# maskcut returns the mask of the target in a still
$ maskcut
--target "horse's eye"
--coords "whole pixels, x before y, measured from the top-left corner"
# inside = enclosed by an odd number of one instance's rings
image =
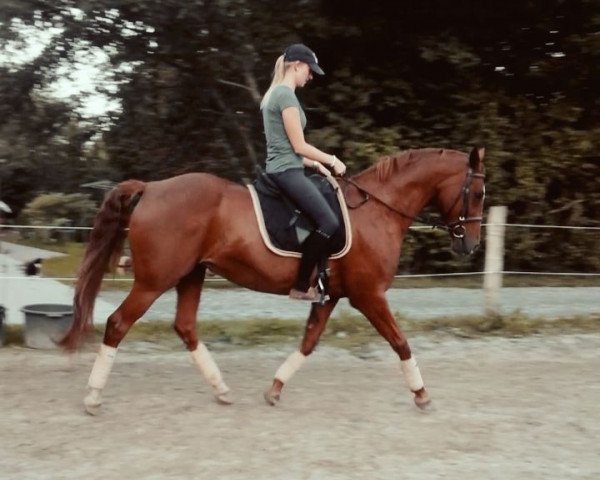
[[[475,199],[479,200],[483,199],[484,195],[484,192],[482,191],[478,192],[474,192],[476,193],[474,195]]]

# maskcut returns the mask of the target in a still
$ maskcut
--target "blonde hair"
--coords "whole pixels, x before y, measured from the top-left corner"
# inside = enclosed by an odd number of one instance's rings
[[[270,86],[264,95],[261,101],[260,106],[261,110],[266,106],[273,90],[277,86],[283,82],[284,77],[287,66],[294,62],[284,62],[284,55],[280,55],[276,61],[272,76],[272,81]]]

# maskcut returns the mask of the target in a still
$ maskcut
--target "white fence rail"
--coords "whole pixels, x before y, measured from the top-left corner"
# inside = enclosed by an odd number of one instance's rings
[[[495,315],[499,313],[498,303],[504,275],[528,275],[582,277],[599,277],[600,273],[568,272],[518,271],[504,271],[505,239],[505,228],[548,229],[564,229],[584,231],[598,231],[600,227],[589,226],[520,224],[506,223],[507,208],[503,206],[494,206],[489,209],[487,223],[482,224],[486,233],[486,246],[484,271],[431,274],[416,274],[396,275],[396,278],[428,278],[462,276],[483,276],[483,283],[485,310],[486,315]],[[27,225],[0,225],[0,231],[5,228],[9,229],[30,230],[60,230],[64,231],[91,230],[92,227],[78,226]],[[108,277],[105,280],[114,281],[132,281],[128,278]],[[0,275],[0,279],[9,279],[16,280],[27,278],[12,276]],[[417,225],[410,228],[416,230],[430,229],[433,227]],[[51,278],[62,281],[75,281],[76,277]],[[0,253],[2,253],[1,244],[0,239]]]

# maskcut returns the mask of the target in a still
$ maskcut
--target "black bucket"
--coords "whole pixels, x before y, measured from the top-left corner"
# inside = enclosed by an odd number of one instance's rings
[[[25,315],[25,331],[24,338],[26,346],[31,348],[46,349],[56,348],[56,341],[60,340],[72,322],[73,316],[73,310],[71,305],[57,304],[38,304],[24,306],[21,310]]]

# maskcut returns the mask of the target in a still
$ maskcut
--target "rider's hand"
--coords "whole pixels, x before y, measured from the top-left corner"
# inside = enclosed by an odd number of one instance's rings
[[[335,156],[335,161],[332,167],[334,175],[338,176],[342,176],[345,174],[346,170],[346,165],[340,160],[336,157]]]

